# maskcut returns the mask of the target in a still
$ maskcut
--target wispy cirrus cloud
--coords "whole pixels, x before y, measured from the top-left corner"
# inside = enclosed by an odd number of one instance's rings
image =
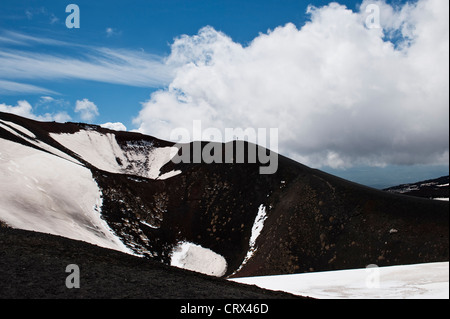
[[[122,32],[116,29],[111,27],[107,27],[105,31],[106,32],[106,36],[109,37],[118,36],[122,34]]]
[[[19,93],[26,94],[43,94],[58,95],[58,93],[48,89],[39,86],[23,83],[13,81],[1,80],[0,78],[0,95],[14,95]]]
[[[50,90],[29,84],[22,83],[22,81],[41,80],[78,79],[141,87],[161,87],[170,83],[173,76],[173,69],[166,65],[163,57],[158,56],[144,52],[125,49],[114,49],[85,45],[74,44],[50,38],[38,37],[11,31],[4,31],[0,36],[0,82],[8,84],[9,89],[2,89],[10,92],[24,90],[24,92],[49,94]],[[15,90],[11,89],[15,82]],[[43,45],[47,50],[42,50]]]
[[[25,9],[25,14],[28,20],[31,20],[36,18],[37,17],[43,18],[43,19],[48,21],[48,23],[53,24],[58,23],[60,20],[54,13],[49,11],[46,7],[40,7],[38,8],[30,8],[26,10]]]
[[[70,78],[144,87],[158,87],[168,83],[171,77],[170,70],[166,67],[162,61],[151,55],[124,50],[115,50],[100,48],[95,48],[90,53],[86,53],[83,58],[31,52],[27,52],[19,50],[6,50],[0,51],[0,77],[12,79],[70,79]]]
[[[3,30],[0,36],[0,48],[5,45],[26,46],[30,46],[38,44],[59,46],[76,45],[69,42],[43,37],[37,36],[33,36],[18,32],[14,31],[7,30]]]

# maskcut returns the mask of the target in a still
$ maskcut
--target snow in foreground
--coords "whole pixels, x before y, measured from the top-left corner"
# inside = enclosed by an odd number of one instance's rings
[[[266,289],[283,291],[298,295],[329,299],[406,299],[449,299],[449,263],[444,261],[439,263],[432,263],[384,267],[377,267],[362,269],[321,272],[287,275],[252,277],[230,279],[237,282],[258,286]]]

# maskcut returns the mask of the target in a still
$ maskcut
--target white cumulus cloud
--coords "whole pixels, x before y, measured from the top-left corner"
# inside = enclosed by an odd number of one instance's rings
[[[42,115],[36,115],[32,106],[28,101],[24,100],[17,101],[17,105],[8,105],[4,103],[0,103],[0,112],[12,113],[13,114],[32,119],[40,121],[48,121],[65,122],[71,120],[71,117],[64,111],[57,112],[53,113],[46,113]]]
[[[85,99],[76,101],[75,110],[73,110],[77,113],[80,113],[80,116],[82,120],[90,122],[91,121],[97,116],[99,115],[98,109],[96,105],[92,102],[85,98]]]
[[[117,122],[111,123],[113,122],[108,122],[100,125],[101,127],[117,131],[127,131],[127,130],[126,126],[122,123],[121,122]]]
[[[194,120],[201,120],[203,128],[263,128],[275,127],[279,129],[279,152],[316,167],[324,166],[343,167],[355,165],[418,164],[448,163],[449,151],[449,2],[438,0],[420,0],[415,3],[393,7],[382,1],[364,1],[359,12],[355,12],[334,2],[322,7],[309,7],[310,21],[300,28],[290,23],[260,35],[245,47],[211,27],[204,27],[195,35],[176,38],[166,64],[176,69],[175,77],[166,89],[154,92],[133,122],[145,133],[168,139],[172,130],[179,127],[191,129]],[[367,17],[365,9],[370,2],[380,7],[380,28],[369,28],[364,24]]]

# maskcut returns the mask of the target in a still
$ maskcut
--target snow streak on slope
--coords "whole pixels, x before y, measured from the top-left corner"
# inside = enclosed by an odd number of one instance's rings
[[[100,191],[91,173],[87,168],[57,156],[29,147],[0,138],[0,203],[0,219],[10,227],[53,234],[84,241],[100,246],[131,253],[112,232],[104,220],[100,216],[102,201]]]
[[[22,133],[23,134],[28,138],[30,138],[35,139],[36,137],[34,134],[27,129],[21,126],[9,121],[2,121],[4,120],[0,121],[0,125],[3,123]],[[16,134],[17,133],[13,131],[15,130],[11,130],[3,125],[1,126],[14,134]]]
[[[347,299],[351,298],[364,299],[427,299],[449,299],[449,262],[440,262],[400,266],[380,267],[322,272],[285,275],[238,278],[232,280],[238,282],[258,286],[266,289],[283,291],[298,295],[329,299]]]
[[[11,133],[19,138],[24,139],[29,143],[34,145],[43,150],[77,164],[82,164],[77,160],[63,152],[51,146],[36,139],[36,136],[31,132],[25,128],[16,124],[12,122],[6,121],[0,121],[0,128],[1,128]]]
[[[264,226],[264,222],[267,218],[265,205],[261,204],[258,209],[258,213],[255,219],[254,223],[252,227],[252,231],[251,236],[249,242],[249,249],[246,256],[244,260],[240,266],[234,273],[237,273],[253,256],[257,249],[256,244],[256,240],[259,236]]]
[[[76,153],[88,162],[99,169],[113,173],[138,175],[139,176],[152,179],[165,179],[181,173],[181,171],[174,171],[166,173],[160,176],[160,170],[179,150],[174,147],[154,147],[152,143],[145,141],[129,142],[125,145],[121,147],[117,142],[114,134],[109,133],[104,134],[91,130],[82,130],[72,134],[50,134],[52,138],[62,145]]]

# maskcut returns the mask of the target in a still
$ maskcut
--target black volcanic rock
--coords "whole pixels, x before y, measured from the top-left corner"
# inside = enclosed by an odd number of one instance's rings
[[[118,144],[124,149],[131,144],[140,143],[155,147],[172,146],[172,143],[137,133],[117,132],[91,125],[71,123],[41,123],[0,112],[0,118],[21,125],[35,134],[36,138],[78,159],[90,169],[102,192],[103,205],[101,209],[102,217],[126,245],[136,253],[169,265],[173,248],[181,241],[191,242],[212,250],[226,259],[228,266],[225,276],[238,277],[358,268],[371,264],[382,266],[442,261],[449,261],[449,203],[394,194],[362,186],[305,166],[280,155],[276,173],[269,175],[259,175],[260,163],[167,163],[162,169],[162,173],[180,169],[182,173],[164,180],[152,179],[130,174],[117,174],[100,170],[51,138],[49,133],[72,133],[86,129],[113,134]],[[252,258],[240,268],[247,254],[253,225],[261,204],[266,208],[267,218],[261,233],[256,242],[257,249]],[[0,137],[35,148],[28,142],[0,128]]]
[[[0,299],[106,299],[140,298],[161,299],[263,299],[299,299],[299,297],[285,293],[266,290],[200,274],[164,265],[160,263],[62,237],[21,230],[0,228]],[[79,288],[70,288],[66,287],[66,279],[74,272],[66,269],[67,265],[77,265],[79,270]],[[168,313],[171,309],[165,309]]]

